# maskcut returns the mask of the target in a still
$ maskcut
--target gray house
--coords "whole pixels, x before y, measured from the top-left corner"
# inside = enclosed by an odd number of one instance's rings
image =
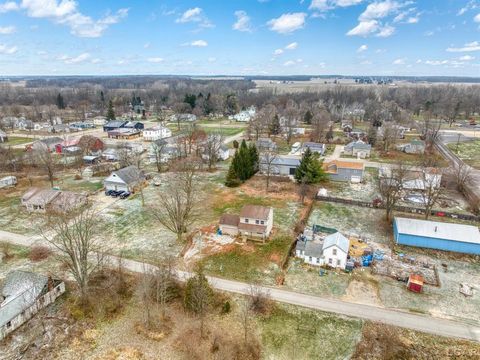
[[[409,154],[422,154],[425,152],[425,148],[426,146],[424,141],[417,139],[412,139],[410,143],[404,144],[402,144],[397,147],[398,149],[399,150]]]
[[[256,143],[256,147],[260,150],[258,151],[267,150],[273,151],[277,149],[277,144],[269,138],[259,138]]]
[[[4,339],[5,337],[26,322],[42,309],[52,303],[61,295],[65,292],[65,285],[63,281],[53,279],[43,275],[30,272],[18,271],[13,271],[6,276],[0,296],[0,340]]]
[[[280,155],[275,158],[270,164],[270,174],[286,176],[291,175],[295,175],[295,171],[299,166],[302,159],[298,156],[294,156]],[[260,172],[265,173],[267,172],[269,164],[267,162],[265,157],[260,157]]]
[[[33,141],[32,148],[33,150],[55,152],[56,150],[57,145],[60,145],[63,141],[63,139],[59,137],[50,137],[44,139],[38,140],[34,142]]]
[[[321,143],[311,142],[304,142],[302,146],[302,154],[308,148],[310,149],[312,153],[317,153],[321,156],[323,156],[326,150],[326,145]]]
[[[105,179],[104,182],[105,190],[123,191],[134,192],[135,188],[141,185],[145,181],[145,177],[142,171],[135,166],[131,165],[117,171],[113,171],[110,176]]]
[[[344,147],[344,154],[360,158],[365,158],[370,157],[371,151],[372,146],[360,140],[355,141],[351,142]]]
[[[338,160],[334,160],[329,162],[323,163],[323,168],[329,176],[330,180],[335,181],[345,181],[354,183],[358,183],[363,180],[364,170],[365,166],[363,162],[359,162]]]

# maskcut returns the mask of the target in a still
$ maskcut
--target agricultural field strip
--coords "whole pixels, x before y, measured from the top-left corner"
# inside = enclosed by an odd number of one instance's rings
[[[327,312],[379,322],[442,336],[461,338],[480,342],[480,326],[476,327],[458,322],[419,315],[373,306],[352,303],[339,300],[333,300],[320,297],[267,287],[262,287],[263,291],[267,291],[273,300],[281,302]],[[215,277],[208,277],[212,286],[219,290],[240,294],[249,294],[250,290],[249,284]],[[154,270],[155,266],[132,260],[124,259],[114,256],[108,256],[107,261],[113,265],[120,261],[125,268],[130,271],[140,273]],[[31,246],[43,241],[41,239],[0,231],[0,240],[22,246]],[[193,274],[183,271],[177,271],[178,280],[185,281]]]

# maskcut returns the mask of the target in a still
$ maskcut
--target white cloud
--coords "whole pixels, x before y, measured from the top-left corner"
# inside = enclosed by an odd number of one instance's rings
[[[394,34],[395,30],[395,28],[391,26],[387,25],[383,27],[382,27],[378,33],[374,36],[381,37],[388,37]]]
[[[35,18],[46,18],[58,24],[67,25],[70,29],[72,34],[79,37],[85,37],[94,38],[102,36],[109,26],[117,23],[128,15],[128,9],[119,9],[116,13],[107,15],[102,18],[95,20],[90,17],[83,14],[78,10],[78,3],[73,0],[21,0],[20,8],[26,11],[27,16]]]
[[[146,42],[148,43],[145,43],[143,47],[146,49],[150,48],[151,45],[150,42]]]
[[[284,48],[287,50],[294,50],[298,47],[298,43],[296,42],[294,42],[289,44]]]
[[[0,13],[6,13],[6,12],[18,10],[19,8],[16,2],[10,1],[0,4]]]
[[[177,23],[196,22],[202,21],[202,14],[203,10],[198,7],[194,7],[196,8],[191,8],[187,10],[183,13],[181,17],[176,20]]]
[[[6,55],[10,55],[15,54],[18,50],[19,49],[15,46],[10,47],[6,45],[2,44],[0,44],[0,54]]]
[[[283,34],[287,34],[295,31],[304,27],[305,23],[306,13],[299,12],[295,13],[287,13],[282,15],[278,18],[270,20],[267,24],[268,24],[271,30]]]
[[[284,50],[282,49],[276,49],[273,54],[276,56],[278,56],[284,53]]]
[[[282,65],[287,67],[290,66],[295,65],[296,63],[295,61],[291,60],[287,61]]]
[[[359,23],[356,27],[347,32],[348,37],[349,36],[367,36],[378,31],[379,29],[379,25],[378,21],[374,20],[369,20],[371,21],[363,21]]]
[[[91,60],[92,65],[93,64],[97,64],[102,62],[103,61],[99,58],[95,58]]]
[[[448,52],[469,52],[480,51],[480,42],[476,41],[468,43],[467,43],[462,47],[457,48],[455,47],[450,47],[445,50]]]
[[[364,0],[312,0],[311,5],[310,3],[309,9],[316,10],[324,11],[336,8],[337,7],[347,7],[360,4]]]
[[[148,62],[155,63],[159,63],[164,61],[164,59],[160,57],[151,57],[147,59]]]
[[[239,10],[234,13],[237,19],[235,23],[233,24],[232,28],[235,30],[244,32],[248,32],[252,31],[250,22],[250,18],[245,11],[241,10]]]
[[[209,62],[211,63],[216,62],[217,59],[214,57],[209,57],[208,59],[208,63]]]
[[[474,21],[478,23],[480,23],[480,13],[478,14],[474,17]]]
[[[361,45],[357,50],[358,53],[366,51],[368,48],[368,46],[364,44],[365,45]]]
[[[398,10],[403,5],[395,1],[387,0],[382,2],[376,2],[369,4],[364,12],[360,15],[359,20],[362,21],[384,18]]]
[[[462,56],[458,59],[461,61],[471,61],[475,59],[475,57],[469,55],[466,55]]]
[[[404,58],[400,58],[395,60],[394,60],[392,64],[395,65],[405,65],[406,59]]]
[[[370,65],[373,63],[369,60],[365,60],[360,63],[362,65]]]
[[[14,34],[12,33],[16,32],[16,28],[13,26],[7,26],[5,27],[0,27],[0,34],[3,35]]]
[[[67,55],[63,55],[58,58],[58,60],[62,61],[66,64],[76,64],[84,62],[90,58],[92,56],[88,53],[83,53],[75,57],[71,57]]]
[[[176,19],[176,23],[188,23],[190,22],[199,23],[199,26],[203,28],[210,28],[214,26],[210,21],[205,15],[202,8],[196,7],[195,8],[191,8],[187,10],[182,14],[180,18]]]
[[[420,19],[418,18],[420,17],[417,16],[413,17],[409,17],[406,22],[406,23],[410,24],[414,24],[418,23]]]
[[[425,64],[434,66],[445,65],[449,63],[449,61],[447,60],[427,60],[426,59]]]
[[[191,41],[193,42],[183,44],[183,46],[201,47],[205,47],[208,46],[208,42],[204,40],[194,40],[196,41]]]

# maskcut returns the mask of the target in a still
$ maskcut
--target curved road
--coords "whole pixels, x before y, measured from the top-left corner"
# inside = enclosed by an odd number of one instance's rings
[[[280,302],[347,316],[378,322],[442,336],[460,338],[480,342],[480,324],[476,326],[460,322],[400,311],[373,306],[348,302],[284,290],[276,288],[260,287],[263,291],[268,292],[272,300]],[[208,277],[209,282],[215,289],[228,292],[248,295],[250,291],[250,285],[246,283],[213,277]],[[149,272],[155,269],[155,267],[141,262],[127,259],[120,259],[114,256],[108,256],[107,261],[112,265],[117,265],[120,260],[122,266],[129,271],[140,273]],[[38,237],[29,237],[0,230],[0,241],[7,242],[22,246],[30,246],[44,241]],[[176,276],[180,281],[184,281],[190,277],[191,273],[176,270]]]

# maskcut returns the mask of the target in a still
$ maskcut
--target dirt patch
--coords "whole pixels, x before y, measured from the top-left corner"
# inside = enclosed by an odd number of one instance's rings
[[[383,306],[378,296],[378,290],[373,284],[369,282],[365,282],[357,280],[352,280],[347,287],[346,292],[344,296],[342,296],[342,300],[352,302],[369,305]]]

